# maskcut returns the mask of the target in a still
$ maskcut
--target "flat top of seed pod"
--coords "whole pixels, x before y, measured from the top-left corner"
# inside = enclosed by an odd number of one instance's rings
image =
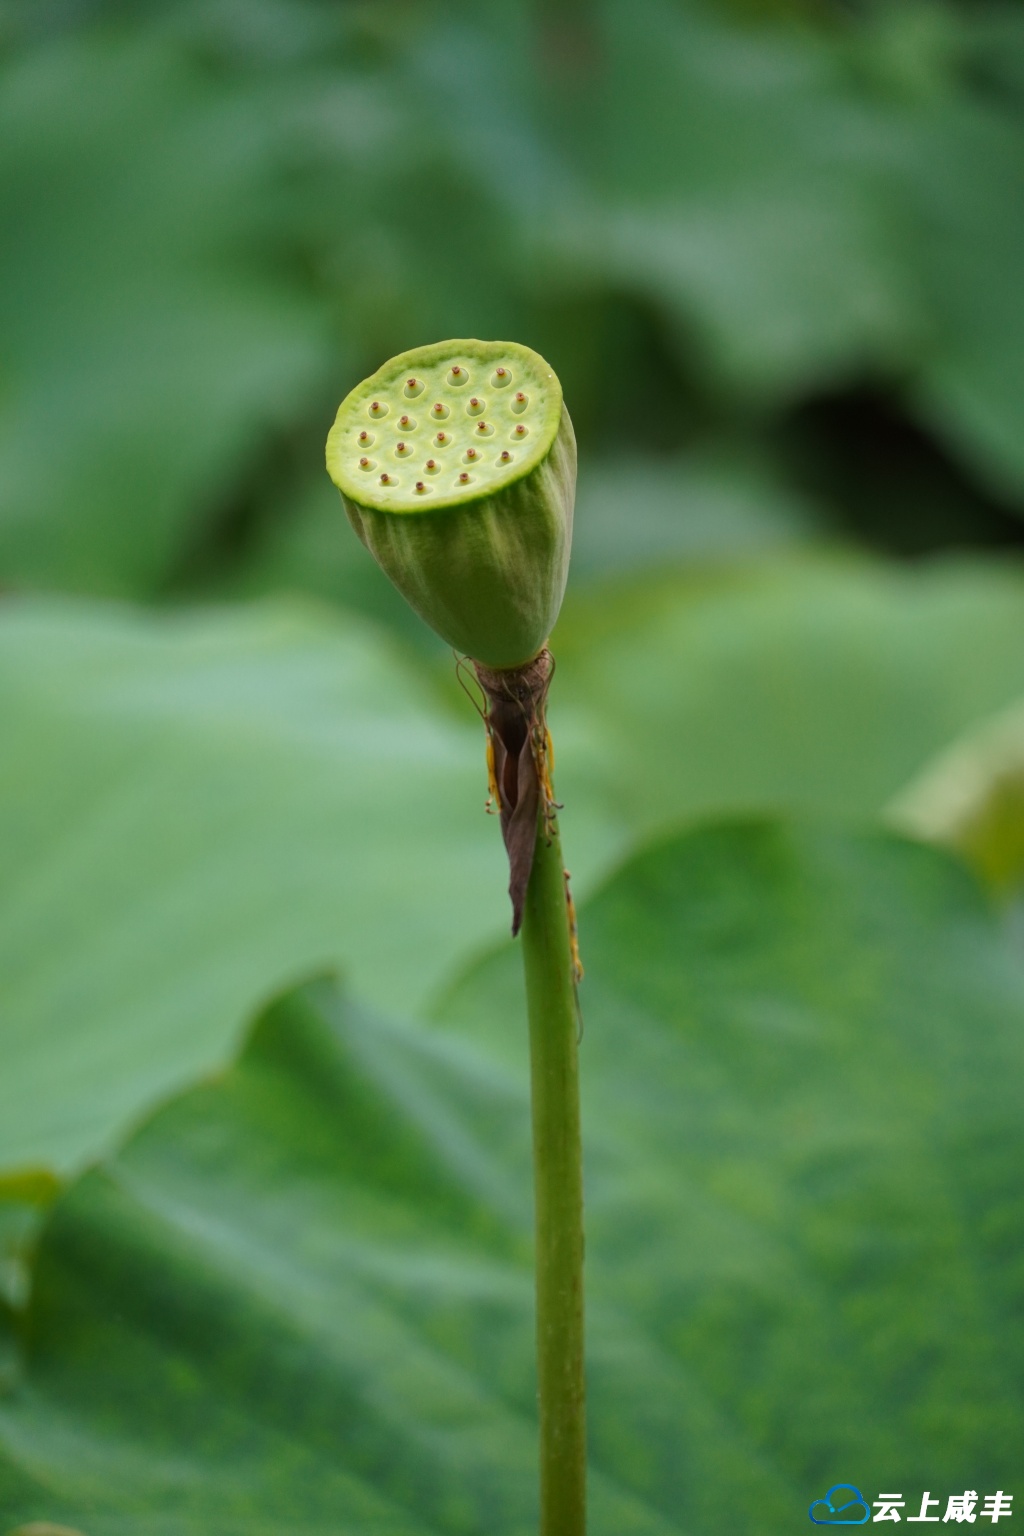
[[[561,420],[562,390],[556,375],[540,355],[518,343],[458,339],[413,349],[391,359],[349,393],[340,406],[327,442],[327,469],[337,488],[356,503],[394,513],[439,511],[482,498],[526,476],[549,452]]]

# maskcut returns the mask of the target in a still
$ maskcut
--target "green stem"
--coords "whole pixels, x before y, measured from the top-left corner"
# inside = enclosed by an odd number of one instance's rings
[[[543,811],[539,819],[535,858],[526,896],[522,929],[530,1039],[535,1201],[537,1346],[540,1435],[541,1536],[584,1536],[586,1524],[585,1489],[586,1472],[583,1272],[583,1199],[577,1051],[578,1031],[568,910],[560,839],[553,819],[546,827]]]

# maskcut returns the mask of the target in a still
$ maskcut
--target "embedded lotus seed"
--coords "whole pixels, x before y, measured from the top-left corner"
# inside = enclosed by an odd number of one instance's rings
[[[414,398],[423,392],[424,385],[422,381],[414,377],[409,377],[406,382],[403,393],[408,398]]]
[[[508,386],[512,380],[511,372],[507,368],[499,366],[493,375],[491,381],[492,386],[496,388],[503,388]]]
[[[516,439],[520,439],[526,436],[528,432],[528,429],[524,424],[520,423],[515,427],[513,435]]]
[[[379,419],[385,416],[389,413],[389,405],[385,402],[374,400],[369,407],[369,415],[375,419]]]
[[[446,377],[449,384],[457,387],[468,383],[469,379],[468,370],[455,363]]]
[[[411,454],[412,450],[403,440],[396,444],[395,453],[398,458],[407,457]]]
[[[472,462],[478,457],[477,450],[471,447],[466,450],[465,459],[468,462]]]
[[[478,415],[485,409],[485,403],[476,397],[472,397],[468,403],[467,408],[467,412],[472,415]]]
[[[434,441],[437,446],[443,447],[448,443],[449,439],[448,435],[443,431],[439,431],[436,436]]]
[[[416,493],[423,494],[427,492],[428,488],[423,481],[417,481],[415,484]]]
[[[416,420],[407,415],[403,415],[400,419],[399,424],[403,431],[412,431],[416,429]]]
[[[369,471],[376,467],[375,462],[365,456],[360,458],[359,463],[360,468],[364,471]]]
[[[365,430],[361,430],[358,436],[358,440],[361,445],[367,446],[371,445],[375,440],[375,435]]]
[[[460,473],[458,479],[460,484],[466,484],[470,482],[470,475],[464,471]]]
[[[395,483],[386,471],[380,476],[380,483],[383,485],[389,485]]]
[[[529,397],[523,392],[519,390],[516,394],[511,407],[514,413],[519,414],[523,412],[527,407],[529,403]]]
[[[512,462],[512,454],[507,450],[503,450],[500,456],[499,462],[504,463]]]
[[[428,459],[425,464],[425,471],[432,473],[436,473],[438,466],[434,459]]]
[[[482,420],[477,423],[476,430],[477,434],[481,436],[488,436],[493,435],[494,428],[492,424]]]
[[[432,414],[436,419],[441,420],[447,418],[450,413],[448,407],[438,400],[432,408]]]

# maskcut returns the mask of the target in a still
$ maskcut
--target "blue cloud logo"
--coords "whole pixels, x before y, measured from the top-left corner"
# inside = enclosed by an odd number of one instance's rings
[[[815,1500],[809,1508],[809,1517],[812,1522],[821,1525],[857,1525],[866,1523],[870,1518],[870,1508],[858,1488],[849,1484],[838,1484],[830,1488],[824,1498]],[[862,1513],[855,1513],[859,1507]],[[840,1496],[837,1503],[836,1495]]]

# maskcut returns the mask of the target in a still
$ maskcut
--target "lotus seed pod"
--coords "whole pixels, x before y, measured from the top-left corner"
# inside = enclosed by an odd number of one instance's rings
[[[327,468],[357,534],[410,605],[454,648],[498,671],[525,665],[541,651],[559,612],[568,571],[576,474],[576,442],[557,376],[540,356],[521,344],[461,339],[418,348],[391,359],[343,400],[327,441]],[[443,429],[411,438],[409,400],[429,402],[430,422],[444,421]],[[372,440],[377,463],[388,470],[378,476],[368,474],[366,448]]]

